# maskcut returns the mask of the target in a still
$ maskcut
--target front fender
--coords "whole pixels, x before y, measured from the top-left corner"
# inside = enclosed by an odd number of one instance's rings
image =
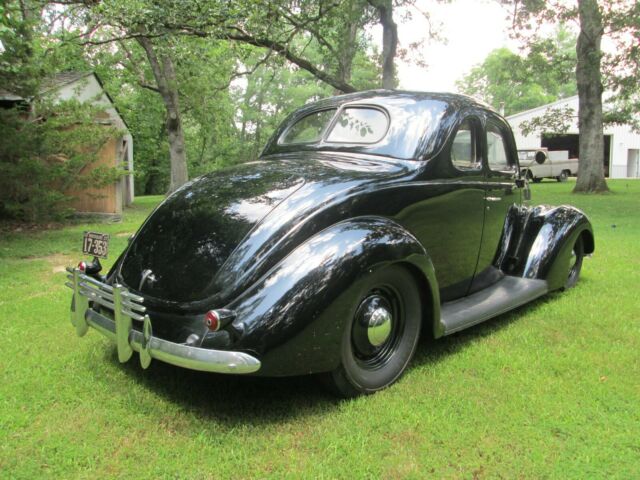
[[[549,290],[563,288],[566,282],[572,248],[579,236],[583,237],[586,254],[594,252],[594,242],[593,231],[590,221],[584,213],[575,207],[564,205],[555,207],[544,205],[531,207],[514,206],[508,213],[503,233],[500,250],[496,259],[496,265],[507,274],[526,278],[547,280]]]
[[[231,327],[239,335],[232,349],[255,352],[261,359],[263,367],[258,373],[268,375],[290,375],[312,373],[332,370],[338,366],[340,345],[345,323],[352,315],[364,293],[361,279],[369,273],[390,263],[405,262],[418,278],[429,287],[429,305],[438,310],[427,314],[439,314],[439,302],[433,266],[424,249],[417,239],[397,223],[382,217],[358,217],[332,226],[320,232],[300,245],[257,282],[243,295],[229,304],[227,308],[234,310],[237,316]]]

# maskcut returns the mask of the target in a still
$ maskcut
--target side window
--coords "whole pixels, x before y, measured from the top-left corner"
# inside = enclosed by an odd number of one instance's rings
[[[487,126],[487,156],[489,168],[492,170],[499,171],[509,170],[511,168],[509,162],[505,140],[501,131],[496,125],[489,123]]]
[[[479,170],[481,166],[477,152],[477,130],[475,122],[466,119],[458,129],[454,138],[451,148],[451,160],[453,165],[460,170]]]

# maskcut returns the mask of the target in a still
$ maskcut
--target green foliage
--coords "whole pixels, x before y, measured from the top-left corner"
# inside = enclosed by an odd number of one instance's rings
[[[169,160],[168,145],[164,122],[165,114],[164,107],[160,98],[156,93],[141,89],[124,92],[120,91],[114,99],[127,124],[134,141],[134,159],[135,191],[136,195],[165,194],[169,183]]]
[[[279,43],[320,71],[335,76],[359,89],[373,88],[381,84],[379,60],[364,27],[378,21],[367,1],[331,2],[310,1],[289,3],[236,0],[230,2],[115,0],[68,5],[38,0],[9,1],[0,12],[0,36],[7,50],[0,60],[0,87],[35,93],[39,83],[50,74],[65,71],[95,71],[100,77],[134,138],[134,166],[136,194],[161,194],[167,192],[170,175],[170,159],[166,125],[167,113],[145,53],[134,37],[143,33],[153,40],[157,56],[169,55],[174,63],[188,168],[192,177],[229,165],[257,158],[270,135],[288,113],[309,101],[332,95],[337,91],[294,62],[285,59],[269,42]]]
[[[640,37],[640,2],[628,0],[597,1],[597,7],[602,17],[603,35],[607,40],[608,47],[606,52],[592,52],[592,55],[601,56],[601,80],[605,91],[613,93],[613,97],[607,97],[607,108],[603,116],[603,122],[611,124],[628,124],[640,132],[640,121],[637,114],[640,109],[640,45],[638,41]],[[502,0],[502,3],[508,6],[513,23],[515,36],[529,46],[543,43],[547,40],[541,39],[539,26],[544,23],[553,25],[572,22],[579,23],[577,2],[551,2],[540,0]]]
[[[122,173],[113,168],[99,167],[87,174],[82,171],[95,162],[98,153],[105,143],[117,133],[114,128],[95,122],[102,112],[98,108],[72,101],[54,103],[45,99],[30,103],[30,111],[23,108],[0,109],[0,164],[0,216],[34,222],[60,218],[69,213],[69,204],[72,198],[67,192],[92,186],[98,188],[116,181]]]
[[[518,55],[505,48],[497,49],[490,53],[483,63],[473,68],[469,74],[457,82],[458,89],[462,92],[480,99],[498,109],[504,104],[505,114],[508,115],[540,106],[576,94],[575,74],[574,76],[576,62],[575,49],[575,38],[561,27],[553,39],[545,39],[531,44],[527,55]]]
[[[553,132],[558,134],[562,134],[567,132],[576,113],[573,108],[565,106],[566,107],[549,108],[541,115],[535,117],[528,121],[521,122],[520,127],[521,131],[524,136],[528,136],[532,133],[537,132],[541,134],[545,132]]]
[[[37,48],[37,43],[33,41],[34,20],[24,18],[18,1],[8,1],[0,6],[0,42],[2,46],[0,50],[0,87],[4,90],[23,96],[27,96],[35,93],[39,79],[42,75],[42,64],[33,61]]]

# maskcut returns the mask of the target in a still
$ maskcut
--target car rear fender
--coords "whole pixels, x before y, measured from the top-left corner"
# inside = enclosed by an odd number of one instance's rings
[[[547,280],[549,291],[564,287],[573,246],[580,235],[583,239],[585,255],[593,253],[595,247],[592,226],[586,215],[577,208],[565,205],[555,206],[540,205],[532,207],[513,206],[508,213],[504,227],[500,247],[495,260],[495,265],[507,274],[526,278]]]
[[[318,233],[299,246],[269,271],[244,294],[226,307],[236,312],[236,319],[230,327],[239,334],[231,348],[255,352],[261,359],[263,365],[259,374],[272,375],[293,375],[328,371],[336,368],[339,362],[340,344],[346,321],[352,317],[358,301],[364,295],[362,277],[391,263],[405,263],[415,276],[425,297],[423,302],[428,306],[424,316],[439,319],[439,299],[433,266],[425,250],[415,237],[395,222],[382,217],[366,216],[340,222]]]

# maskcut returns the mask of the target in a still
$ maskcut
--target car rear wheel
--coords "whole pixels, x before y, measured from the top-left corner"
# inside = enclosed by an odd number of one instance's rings
[[[569,266],[568,277],[565,285],[565,289],[572,288],[577,283],[579,278],[584,256],[584,245],[583,240],[581,234],[577,239],[572,249]]]
[[[330,388],[342,396],[349,397],[371,393],[382,389],[393,383],[403,374],[417,347],[422,321],[420,295],[414,279],[408,270],[396,264],[374,272],[365,279],[362,294],[355,306],[353,316],[348,323],[342,338],[340,366],[326,377]]]

